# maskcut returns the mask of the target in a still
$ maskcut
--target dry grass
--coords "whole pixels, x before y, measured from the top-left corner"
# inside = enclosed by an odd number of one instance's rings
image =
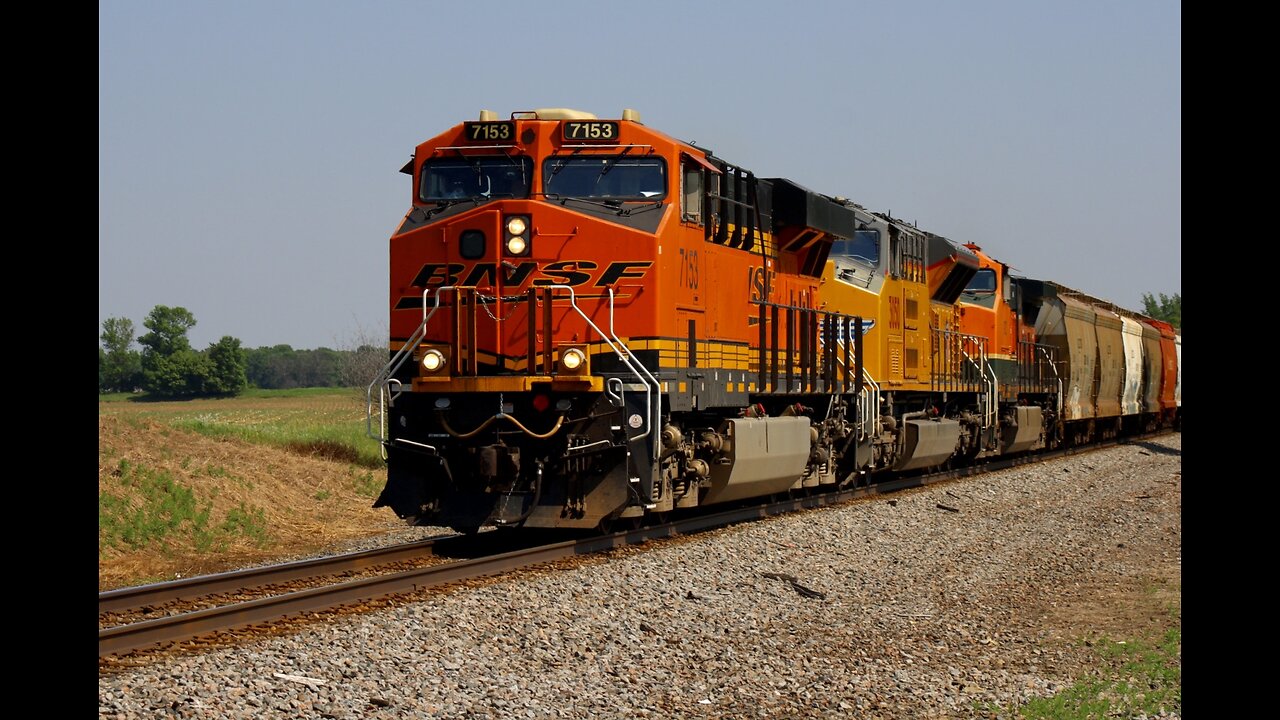
[[[114,403],[99,408],[99,589],[226,569],[277,558],[304,554],[403,526],[390,512],[369,507],[385,479],[385,472],[354,465],[350,447],[319,441],[292,450],[284,445],[256,444],[234,437],[214,437],[179,427],[182,419],[201,409],[192,403]],[[315,398],[287,398],[280,400],[224,401],[217,410],[253,418],[256,413],[315,408]]]

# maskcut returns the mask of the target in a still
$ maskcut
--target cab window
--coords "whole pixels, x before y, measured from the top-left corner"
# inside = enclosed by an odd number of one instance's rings
[[[701,167],[689,164],[683,166],[682,185],[682,220],[697,223],[701,222],[702,208],[702,202],[703,176]]]
[[[464,157],[432,159],[424,163],[420,185],[419,196],[424,201],[441,201],[470,198],[529,198],[532,161],[529,157],[485,156],[468,156]]]
[[[864,263],[874,267],[878,266],[880,257],[880,234],[878,230],[873,229],[855,230],[854,238],[838,240],[834,243],[831,252],[832,257],[843,257]]]
[[[664,160],[657,157],[631,157],[625,156],[580,155],[576,156],[554,156],[543,161],[544,193],[549,196],[627,201],[658,201],[666,196],[666,169]]]
[[[987,268],[978,271],[969,282],[965,289],[965,293],[973,295],[993,294],[996,289],[996,279],[994,270]]]

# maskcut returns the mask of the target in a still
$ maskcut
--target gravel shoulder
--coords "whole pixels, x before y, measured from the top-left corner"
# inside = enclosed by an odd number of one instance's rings
[[[967,717],[1053,693],[1089,672],[1099,662],[1086,638],[1137,636],[1159,625],[1162,615],[1181,608],[1181,434],[900,494],[626,550],[560,567],[528,571],[299,631],[193,655],[168,655],[138,667],[107,668],[99,673],[100,717],[181,717],[481,718],[486,717]]]

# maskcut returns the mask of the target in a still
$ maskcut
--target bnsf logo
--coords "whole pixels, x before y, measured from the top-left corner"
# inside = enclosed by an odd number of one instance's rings
[[[515,288],[530,282],[534,286],[559,285],[580,286],[592,283],[594,287],[606,287],[622,280],[643,278],[653,263],[649,261],[626,261],[612,262],[597,274],[598,264],[591,261],[558,261],[539,266],[537,262],[526,261],[517,265],[488,262],[469,265],[458,263],[430,263],[424,265],[412,281],[412,286],[424,288],[447,286],[461,286],[474,287],[497,284],[500,276],[504,287]]]

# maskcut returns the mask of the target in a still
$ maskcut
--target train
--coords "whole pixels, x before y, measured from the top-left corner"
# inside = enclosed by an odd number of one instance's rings
[[[401,170],[412,177],[412,204],[389,239],[389,361],[368,387],[367,430],[383,447],[388,481],[375,503],[410,522],[473,532],[482,527],[626,529],[691,508],[871,483],[881,474],[950,466],[1181,425],[1181,335],[1173,326],[1051,281],[1022,277],[974,243],[960,243],[839,196],[822,194],[787,178],[767,177],[645,125],[633,109],[612,120],[566,107],[497,114],[487,110],[421,143]]]

